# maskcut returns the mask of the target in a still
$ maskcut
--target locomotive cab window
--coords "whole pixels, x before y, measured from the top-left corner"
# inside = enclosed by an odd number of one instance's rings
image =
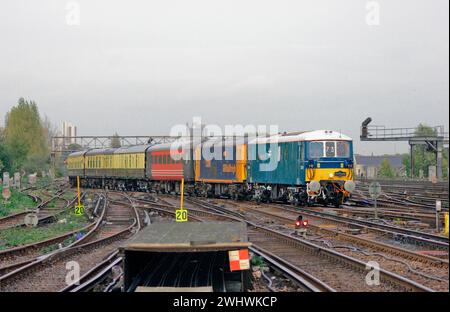
[[[346,158],[350,156],[350,146],[349,142],[345,141],[340,141],[336,142],[336,156],[339,157],[344,157]]]
[[[350,143],[346,141],[322,141],[324,142],[317,141],[313,141],[309,143],[309,154],[308,152],[310,158],[331,157],[341,157],[345,158],[350,156]]]
[[[335,142],[325,142],[325,157],[335,157]]]
[[[323,152],[324,146],[323,142],[310,142],[309,147],[309,157],[312,158],[318,158],[323,157]]]

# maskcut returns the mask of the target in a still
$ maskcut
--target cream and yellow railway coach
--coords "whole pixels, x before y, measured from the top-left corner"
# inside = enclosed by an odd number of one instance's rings
[[[144,145],[140,146],[135,146],[112,149],[94,149],[70,154],[67,159],[66,163],[71,184],[75,185],[77,176],[81,177],[81,184],[83,187],[121,189],[138,189],[142,183],[146,183],[145,168],[146,151],[150,145]]]

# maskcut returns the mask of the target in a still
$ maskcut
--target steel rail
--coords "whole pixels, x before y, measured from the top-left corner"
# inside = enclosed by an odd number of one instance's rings
[[[102,244],[108,243],[118,239],[128,232],[132,232],[132,230],[138,222],[136,218],[134,218],[132,224],[127,227],[121,231],[113,234],[106,237],[82,244],[79,244],[83,241],[87,239],[86,237],[94,233],[93,229],[88,234],[78,241],[62,249],[53,252],[47,255],[38,258],[37,260],[4,275],[0,277],[0,285],[5,282],[16,278],[20,275],[37,268],[40,265],[44,265],[56,260],[61,259],[66,256],[77,253],[80,249],[89,248],[94,248]],[[137,210],[134,208],[136,215],[137,217]],[[106,200],[105,203],[106,206]]]
[[[318,232],[325,232],[337,237],[341,237],[345,240],[382,251],[387,251],[392,254],[411,260],[417,261],[438,267],[449,267],[449,260],[423,254],[410,250],[396,246],[394,246],[381,242],[341,232],[309,223],[308,227],[313,229]],[[271,218],[276,218],[284,222],[288,222],[292,223],[293,219],[270,212],[256,209],[254,208],[245,208],[255,213],[266,215]]]
[[[254,244],[248,249],[257,255],[258,255],[264,258],[265,261],[275,268],[276,268],[296,282],[312,292],[336,292],[336,290],[322,281],[316,278],[310,274],[291,263],[259,246]]]
[[[336,262],[348,265],[359,271],[366,271],[366,263],[354,258],[335,251],[331,249],[317,245],[302,239],[290,236],[282,232],[259,225],[251,221],[244,219],[239,220],[245,222],[255,230],[266,233],[267,235],[278,238],[281,240],[287,241],[303,249],[307,250],[312,254],[317,254],[322,255],[328,259],[332,259]],[[380,278],[386,280],[395,285],[399,286],[407,291],[434,292],[434,290],[409,279],[406,278],[399,275],[380,268]],[[232,219],[239,219],[233,211]],[[227,213],[227,208],[220,207],[223,212]],[[217,207],[213,208],[217,210]]]
[[[297,209],[305,214],[312,216],[316,216],[321,218],[333,221],[339,221],[344,222],[350,225],[357,226],[363,226],[368,229],[372,230],[373,229],[383,230],[399,236],[404,236],[413,239],[443,247],[445,248],[449,248],[449,238],[419,231],[407,229],[385,224],[377,223],[370,221],[357,219],[321,212],[315,211],[307,208],[303,208],[297,207]],[[281,205],[287,209],[292,211],[292,207],[284,205]]]
[[[79,284],[71,284],[60,290],[60,292],[85,292],[89,291],[94,287],[105,279],[110,272],[112,268],[122,262],[122,258],[118,256],[118,249],[109,256],[104,260],[92,268],[87,272],[80,277]]]

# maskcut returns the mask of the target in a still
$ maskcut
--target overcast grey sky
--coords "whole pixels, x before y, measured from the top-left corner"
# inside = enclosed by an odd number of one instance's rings
[[[278,124],[281,130],[337,129],[355,138],[356,152],[377,154],[407,151],[407,145],[397,143],[377,144],[359,142],[359,127],[362,120],[371,115],[375,124],[399,127],[415,126],[420,122],[448,127],[449,101],[449,4],[448,0],[379,0],[379,26],[369,26],[367,22],[367,0],[290,0],[194,0],[136,1],[88,0],[73,1],[51,0],[2,0],[0,10],[0,113],[2,120],[6,111],[21,97],[36,100],[42,113],[59,125],[64,119],[77,124],[80,135],[109,135],[115,132],[125,135],[168,134],[172,125],[189,121],[195,116],[201,116],[205,122],[220,124]],[[80,7],[79,25],[76,25],[76,4]]]

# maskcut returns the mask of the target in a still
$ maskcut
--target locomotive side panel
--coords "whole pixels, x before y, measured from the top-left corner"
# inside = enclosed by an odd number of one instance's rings
[[[300,169],[300,147],[303,142],[283,142],[276,144],[249,144],[249,154],[252,158],[249,162],[249,182],[254,183],[269,184],[292,185],[301,185],[304,181],[302,172]]]
[[[201,153],[200,146],[197,147],[196,152],[197,158],[195,166],[195,180],[199,182],[210,183],[243,183],[247,178],[247,166],[246,168],[247,160],[247,148],[246,144],[228,145],[223,146],[221,152],[221,159],[215,159]]]

